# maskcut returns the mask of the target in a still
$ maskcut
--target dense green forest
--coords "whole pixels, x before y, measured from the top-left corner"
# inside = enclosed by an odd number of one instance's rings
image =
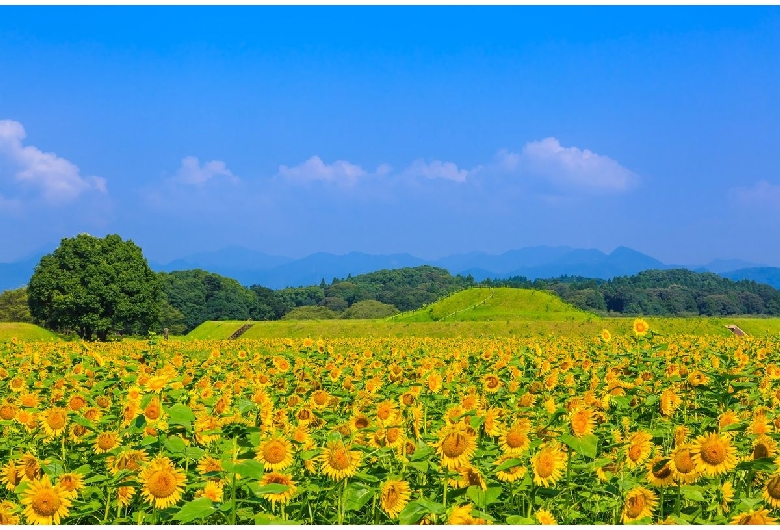
[[[565,276],[560,278],[529,280],[523,277],[477,282],[470,276],[453,276],[445,269],[429,266],[386,270],[344,278],[333,278],[329,284],[323,279],[319,285],[274,290],[257,285],[245,287],[236,280],[201,270],[190,270],[158,274],[163,287],[158,328],[168,327],[173,334],[187,333],[206,320],[256,320],[358,318],[380,318],[415,309],[466,288],[479,285],[516,287],[551,291],[579,308],[605,315],[610,314],[657,316],[780,315],[780,292],[772,287],[749,280],[733,281],[711,273],[698,273],[683,269],[645,271],[633,276],[602,280]],[[31,321],[25,288],[0,293],[0,321]]]

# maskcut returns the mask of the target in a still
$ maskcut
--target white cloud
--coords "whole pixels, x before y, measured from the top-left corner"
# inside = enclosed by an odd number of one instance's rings
[[[756,182],[752,187],[737,187],[732,190],[735,198],[738,202],[744,205],[754,205],[761,206],[780,207],[780,185],[775,185],[764,180]]]
[[[289,167],[282,164],[279,168],[279,175],[285,178],[295,181],[321,181],[348,184],[353,184],[359,179],[368,175],[366,171],[359,166],[355,165],[343,160],[338,160],[331,164],[325,164],[316,154],[300,165]],[[381,165],[376,172],[385,172],[389,171],[389,166]]]
[[[52,153],[46,153],[33,146],[23,146],[22,141],[26,136],[25,130],[21,123],[10,120],[0,120],[0,156],[6,159],[18,169],[15,175],[15,179],[22,184],[26,184],[38,189],[46,201],[54,203],[73,200],[86,191],[95,190],[106,193],[106,180],[96,176],[82,177],[78,167],[69,161]]]
[[[458,169],[457,165],[451,162],[444,162],[437,160],[427,163],[422,160],[416,160],[403,172],[405,176],[422,177],[430,179],[442,179],[451,180],[464,183],[470,171],[463,169]]]
[[[215,160],[205,163],[201,166],[198,158],[193,156],[186,156],[182,161],[181,166],[175,175],[173,180],[179,183],[198,186],[202,186],[210,180],[216,177],[225,177],[234,182],[239,180],[227,167],[224,161]]]
[[[557,138],[549,137],[539,141],[528,142],[519,154],[503,150],[497,152],[495,165],[496,169],[508,172],[518,171],[545,179],[557,187],[563,189],[573,188],[579,191],[586,191],[600,193],[621,192],[626,191],[639,180],[638,176],[609,157],[575,147],[563,147]]]

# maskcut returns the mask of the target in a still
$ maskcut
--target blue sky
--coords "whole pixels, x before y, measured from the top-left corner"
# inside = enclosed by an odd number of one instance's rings
[[[117,233],[138,243],[152,261],[166,261],[191,253],[238,245],[272,254],[300,257],[315,252],[408,252],[427,259],[470,250],[497,253],[532,245],[567,245],[607,251],[624,244],[669,263],[700,264],[715,258],[737,258],[780,267],[780,100],[780,9],[773,7],[518,7],[0,7],[0,261],[12,261],[81,232]]]

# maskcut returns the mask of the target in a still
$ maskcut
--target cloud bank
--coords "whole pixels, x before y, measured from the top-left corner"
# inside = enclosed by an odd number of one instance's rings
[[[780,185],[774,185],[765,180],[761,180],[756,182],[753,186],[747,187],[737,187],[733,189],[734,198],[742,205],[753,206],[775,207],[780,208]]]
[[[14,179],[20,184],[37,189],[45,201],[52,203],[62,203],[72,201],[87,191],[95,190],[106,194],[106,182],[103,178],[92,176],[82,177],[78,167],[73,163],[50,152],[44,152],[33,146],[24,146],[22,142],[26,137],[26,132],[21,123],[11,120],[0,120],[0,156],[15,167]]]
[[[224,161],[215,160],[205,163],[201,166],[198,158],[194,156],[187,156],[181,161],[181,166],[173,178],[175,182],[188,185],[202,186],[211,180],[220,177],[224,177],[233,182],[237,182],[238,178],[229,170]]]

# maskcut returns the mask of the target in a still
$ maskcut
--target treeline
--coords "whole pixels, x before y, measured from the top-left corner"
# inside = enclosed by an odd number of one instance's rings
[[[258,285],[245,287],[235,280],[201,270],[195,270],[161,273],[164,299],[162,303],[161,319],[173,333],[188,332],[206,320],[257,320],[357,318],[380,318],[419,307],[475,284],[472,277],[453,276],[445,269],[428,266],[386,270],[340,279],[334,277],[329,284],[323,279],[319,285],[272,290]]]
[[[485,280],[485,285],[539,289],[553,291],[566,301],[582,309],[603,314],[615,313],[627,315],[674,316],[775,315],[780,315],[780,291],[768,285],[749,280],[733,281],[713,273],[699,273],[684,269],[642,271],[635,275],[604,280],[565,276],[560,278],[529,280],[524,277],[514,277],[501,280]]]

